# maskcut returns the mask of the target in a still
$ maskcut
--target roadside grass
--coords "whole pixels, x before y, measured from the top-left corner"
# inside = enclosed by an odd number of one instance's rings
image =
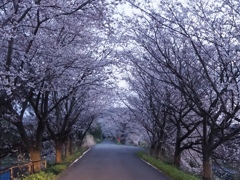
[[[55,180],[61,172],[62,172],[67,169],[67,167],[84,153],[87,149],[81,149],[81,150],[66,158],[63,162],[59,164],[55,164],[49,165],[45,171],[42,171],[28,176],[23,178],[22,180]]]
[[[137,156],[149,163],[155,167],[166,175],[174,180],[200,180],[200,179],[192,175],[186,173],[182,171],[171,165],[167,164],[160,160],[158,160],[154,158],[145,152],[142,151],[137,153]]]

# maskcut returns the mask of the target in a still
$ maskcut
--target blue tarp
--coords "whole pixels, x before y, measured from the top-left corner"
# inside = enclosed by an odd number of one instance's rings
[[[10,171],[8,171],[0,175],[0,180],[10,180]]]

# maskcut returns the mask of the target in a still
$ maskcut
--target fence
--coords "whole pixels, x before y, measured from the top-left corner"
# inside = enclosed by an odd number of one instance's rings
[[[40,162],[38,161],[33,161],[35,162],[30,162],[26,164],[17,165],[10,168],[5,168],[7,169],[0,170],[0,180],[13,180],[14,178],[18,178],[24,176],[22,175],[27,175],[33,173],[33,168],[35,163]],[[40,161],[42,165],[42,169],[46,169],[47,165],[47,164],[46,160],[42,160]]]

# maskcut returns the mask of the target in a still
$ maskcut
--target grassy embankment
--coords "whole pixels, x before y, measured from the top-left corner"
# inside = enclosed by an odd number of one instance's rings
[[[86,150],[87,149],[83,149],[79,151],[65,159],[61,164],[55,164],[49,165],[49,167],[44,171],[42,171],[38,173],[30,175],[22,179],[23,180],[55,180],[60,173],[66,169],[67,169],[68,166],[83,154]]]
[[[156,168],[162,172],[166,175],[174,180],[200,180],[200,179],[192,175],[186,173],[182,171],[171,165],[167,164],[160,160],[158,160],[154,158],[145,152],[138,152],[137,155],[139,157],[145,161],[149,163]]]

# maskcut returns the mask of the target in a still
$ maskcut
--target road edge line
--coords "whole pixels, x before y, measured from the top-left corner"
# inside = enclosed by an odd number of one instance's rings
[[[83,153],[83,154],[72,163],[68,166],[70,167],[71,166],[84,156],[87,152],[91,150],[91,148],[90,148],[84,152]]]
[[[161,171],[157,168],[148,162],[141,158],[140,157],[141,160],[150,166],[162,173],[164,172]]]
[[[155,169],[156,170],[164,175],[171,180],[173,180],[173,179],[169,177],[163,172],[148,162],[141,158],[140,159],[148,165]]]

